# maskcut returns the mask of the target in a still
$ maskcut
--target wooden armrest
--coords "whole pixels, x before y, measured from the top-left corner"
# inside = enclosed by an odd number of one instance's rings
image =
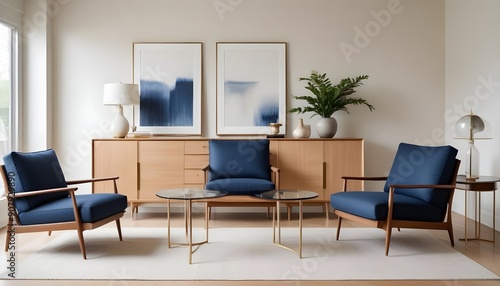
[[[15,193],[9,193],[8,196],[12,198],[20,198],[45,194],[61,192],[73,192],[77,190],[77,188],[75,187],[66,187],[64,188],[57,188],[41,190],[25,192]]]
[[[406,189],[425,188],[444,189],[453,189],[457,186],[453,185],[420,185],[416,184],[418,185],[390,185],[389,187],[393,189],[397,188],[402,189]]]
[[[363,177],[345,176],[340,177],[345,180],[365,180],[378,181],[387,180],[388,177]]]
[[[67,181],[66,183],[69,185],[75,184],[79,184],[86,183],[103,181],[116,180],[120,178],[118,176],[114,176],[112,177],[92,178],[88,179],[76,180]]]

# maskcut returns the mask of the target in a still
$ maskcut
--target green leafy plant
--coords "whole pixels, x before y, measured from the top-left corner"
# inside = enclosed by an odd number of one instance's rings
[[[326,77],[326,73],[320,74],[315,71],[313,71],[309,77],[300,78],[301,81],[307,81],[306,89],[310,91],[315,96],[294,96],[292,97],[298,100],[304,100],[309,104],[306,106],[293,108],[288,111],[290,113],[298,113],[298,114],[310,112],[314,113],[311,117],[318,115],[324,118],[331,117],[336,112],[341,110],[349,113],[347,106],[352,104],[355,105],[365,104],[371,111],[375,109],[373,105],[369,104],[365,99],[350,97],[350,95],[356,92],[355,88],[363,84],[362,81],[369,78],[366,74],[355,78],[343,78],[338,84],[334,85],[331,83],[330,79]]]

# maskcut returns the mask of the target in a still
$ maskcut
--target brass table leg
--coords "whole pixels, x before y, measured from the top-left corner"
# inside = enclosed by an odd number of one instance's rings
[[[493,193],[493,235],[492,239],[487,239],[481,238],[481,196],[482,192],[475,192],[474,213],[474,237],[468,239],[468,192],[469,191],[465,190],[465,233],[464,238],[460,238],[459,241],[464,241],[466,246],[467,241],[478,240],[480,241],[495,242],[495,236],[496,214],[495,210],[496,206],[496,191],[492,189]]]
[[[186,239],[187,243],[175,243],[171,242],[171,232],[170,209],[170,199],[167,199],[167,204],[168,208],[167,213],[167,233],[168,247],[170,248],[173,246],[189,246],[189,254],[188,256],[189,264],[192,264],[192,254],[197,250],[200,245],[208,243],[208,229],[207,206],[205,209],[205,240],[198,242],[193,242],[193,236],[192,232],[193,228],[192,211],[192,200],[186,200],[184,206],[185,209],[184,214],[184,222]],[[197,247],[193,250],[193,246]]]
[[[302,257],[302,236],[303,216],[303,204],[302,200],[299,200],[299,241],[298,250],[292,248],[285,245],[281,243],[281,231],[280,216],[279,209],[280,203],[279,199],[276,203],[276,209],[273,213],[273,243],[278,246],[282,248],[287,249],[294,252],[298,254],[301,259]],[[276,229],[278,230],[278,234],[276,239]],[[276,213],[276,224],[275,222],[275,218],[274,214]]]

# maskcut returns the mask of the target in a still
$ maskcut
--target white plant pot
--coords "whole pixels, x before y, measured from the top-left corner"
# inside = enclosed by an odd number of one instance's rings
[[[322,118],[317,121],[316,126],[316,130],[320,138],[330,138],[334,137],[337,131],[337,122],[335,118],[331,117],[329,118]]]

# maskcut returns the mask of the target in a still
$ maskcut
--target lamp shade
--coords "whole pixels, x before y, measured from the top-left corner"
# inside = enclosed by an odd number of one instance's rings
[[[104,85],[104,89],[103,104],[106,105],[138,105],[140,101],[139,98],[139,88],[138,84],[116,83],[108,83]]]
[[[473,114],[469,114],[462,117],[458,120],[455,126],[457,134],[461,137],[463,138],[474,139],[474,135],[484,130],[485,126],[484,121],[477,115]]]

